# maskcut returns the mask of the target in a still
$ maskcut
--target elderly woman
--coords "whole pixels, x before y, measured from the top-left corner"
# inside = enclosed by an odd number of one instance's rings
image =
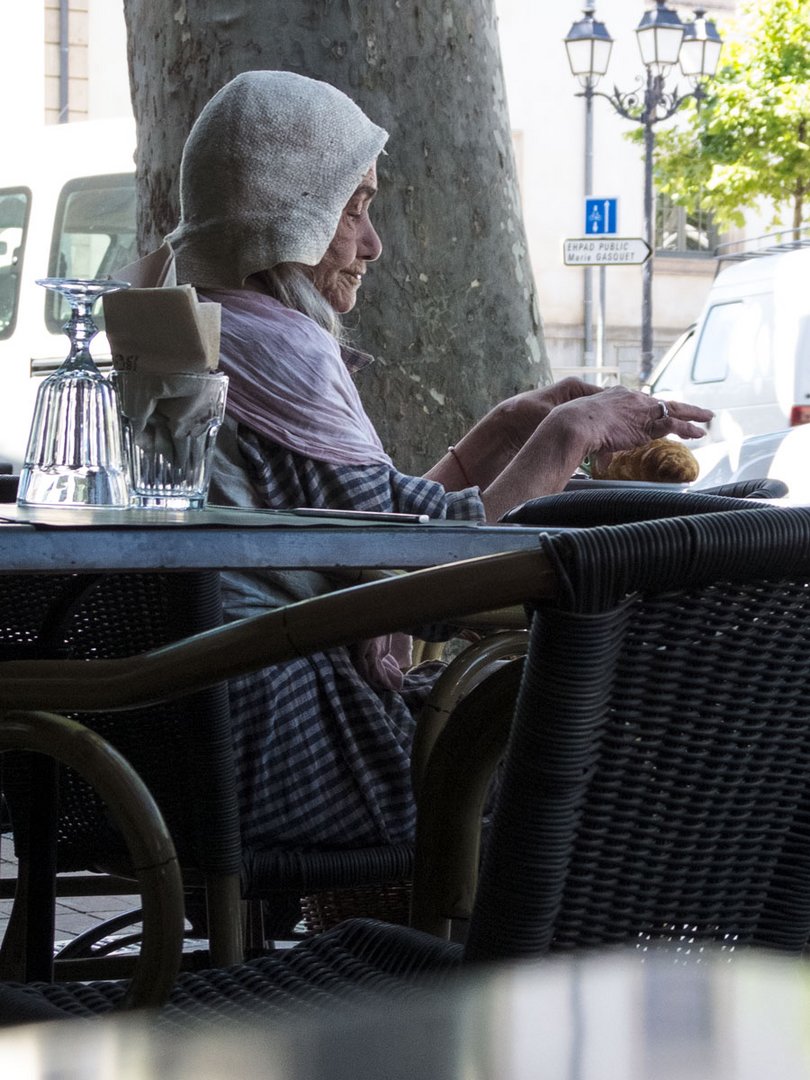
[[[376,163],[388,136],[337,88],[288,72],[254,71],[236,77],[213,97],[196,121],[184,149],[181,172],[181,222],[169,238],[178,282],[196,285],[202,297],[222,305],[221,365],[230,377],[227,418],[218,440],[211,502],[277,508],[302,506],[420,513],[435,518],[497,521],[506,510],[525,499],[560,490],[585,456],[627,449],[672,432],[689,439],[704,434],[692,421],[708,421],[710,412],[673,402],[667,410],[647,396],[620,388],[600,391],[575,379],[518,395],[495,406],[423,478],[401,474],[386,453],[361,403],[351,375],[369,358],[345,346],[339,318],[354,307],[365,274],[383,250],[369,213],[377,190]],[[408,768],[415,712],[435,676],[435,668],[405,673],[407,657],[397,636],[315,654],[232,682],[231,691],[244,832],[250,842],[344,845],[384,843],[411,838],[415,820]],[[335,587],[339,580],[310,573],[226,574],[226,610],[234,618]]]

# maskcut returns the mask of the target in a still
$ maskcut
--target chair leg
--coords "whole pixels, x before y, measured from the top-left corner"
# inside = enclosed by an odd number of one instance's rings
[[[242,905],[240,876],[236,874],[229,875],[206,875],[206,891],[210,958],[213,967],[221,967],[242,962],[244,955],[242,923]]]
[[[243,902],[243,927],[245,951],[248,957],[263,953],[267,948],[267,937],[263,910],[264,906],[262,901],[258,899],[251,899]]]
[[[519,659],[502,666],[472,690],[455,708],[437,738],[426,767],[418,809],[414,871],[411,904],[411,926],[439,937],[450,938],[454,919],[469,919],[476,891],[481,836],[482,816],[495,771],[507,744],[515,702],[521,679],[524,660]]]
[[[25,950],[27,934],[28,908],[27,892],[28,880],[27,874],[21,875],[18,867],[14,900],[0,948],[0,981],[24,982],[26,977],[26,959]]]
[[[57,767],[54,761],[39,754],[29,754],[29,765],[32,796],[27,813],[19,826],[22,850],[28,853],[18,861],[14,904],[0,953],[0,976],[25,981],[52,981],[55,923],[55,890],[56,858],[55,817],[57,778]]]
[[[447,667],[438,678],[418,717],[413,743],[411,771],[414,793],[418,803],[431,752],[448,718],[460,700],[472,691],[507,659],[517,656],[525,656],[528,645],[528,633],[524,630],[505,630],[494,632],[465,648]]]

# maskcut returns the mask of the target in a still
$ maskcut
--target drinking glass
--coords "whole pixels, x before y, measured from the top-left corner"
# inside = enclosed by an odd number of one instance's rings
[[[25,460],[20,476],[17,503],[23,506],[87,506],[126,507],[130,501],[120,413],[115,388],[99,371],[89,352],[89,343],[99,330],[91,316],[94,303],[104,293],[129,287],[127,282],[111,280],[44,278],[36,283],[63,295],[71,307],[71,316],[62,328],[70,340],[70,351],[58,370],[46,378],[38,390]]]
[[[189,372],[165,373],[115,370],[110,377],[117,389],[124,426],[124,438],[130,472],[131,503],[134,507],[179,510],[203,509],[206,503],[217,433],[223,421],[229,377],[220,372]]]

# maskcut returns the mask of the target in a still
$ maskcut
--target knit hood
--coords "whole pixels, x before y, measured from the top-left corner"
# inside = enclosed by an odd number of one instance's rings
[[[223,288],[241,288],[248,276],[286,261],[314,266],[321,260],[336,231],[344,207],[385,144],[388,133],[370,121],[350,98],[329,84],[285,71],[253,71],[240,74],[216,93],[200,113],[185,144],[180,171],[181,221],[167,238],[175,254],[178,283]]]

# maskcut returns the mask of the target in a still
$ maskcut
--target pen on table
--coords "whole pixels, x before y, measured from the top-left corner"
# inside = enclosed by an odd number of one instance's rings
[[[358,520],[399,523],[413,523],[424,524],[429,522],[430,518],[427,514],[349,510],[343,510],[324,508],[294,508],[291,513],[302,516],[344,518]]]

